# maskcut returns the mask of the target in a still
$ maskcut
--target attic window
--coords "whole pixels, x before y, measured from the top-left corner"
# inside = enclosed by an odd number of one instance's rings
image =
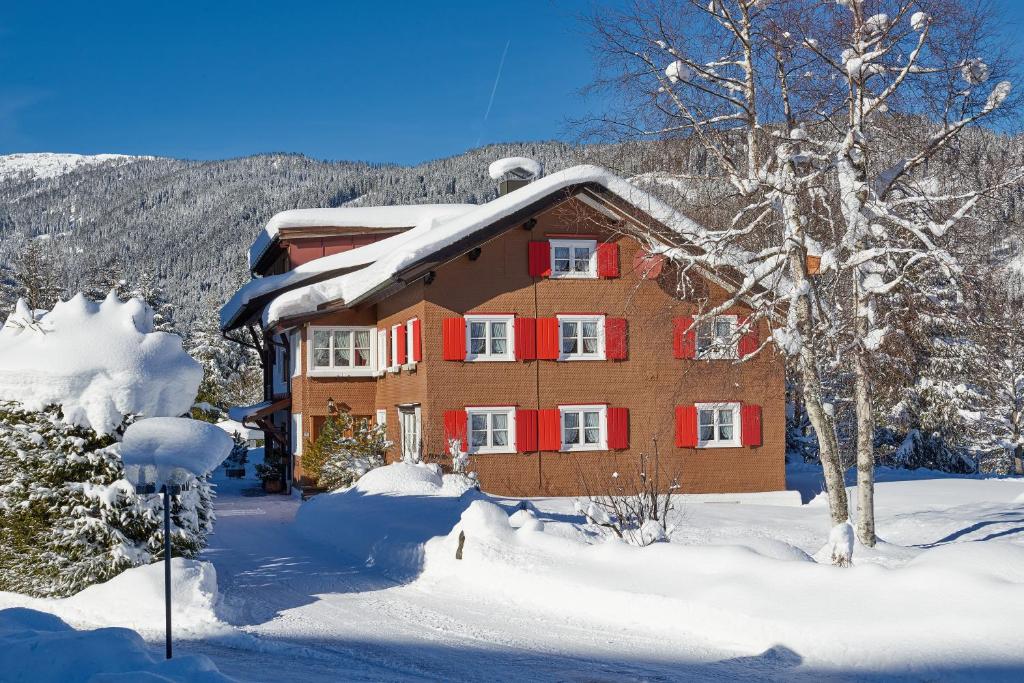
[[[596,240],[577,240],[551,239],[551,277],[576,278],[597,278]]]

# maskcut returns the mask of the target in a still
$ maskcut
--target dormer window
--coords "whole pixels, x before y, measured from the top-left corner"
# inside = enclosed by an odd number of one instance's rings
[[[597,278],[597,260],[596,256],[597,246],[596,240],[560,239],[551,239],[550,243],[551,249],[551,277],[576,278]]]

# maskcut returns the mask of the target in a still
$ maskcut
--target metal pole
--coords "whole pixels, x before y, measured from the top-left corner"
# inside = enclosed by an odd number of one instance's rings
[[[163,489],[164,497],[164,542],[165,564],[164,569],[165,591],[165,619],[166,659],[172,659],[171,586],[171,549],[170,516],[171,498],[169,485],[165,485]]]

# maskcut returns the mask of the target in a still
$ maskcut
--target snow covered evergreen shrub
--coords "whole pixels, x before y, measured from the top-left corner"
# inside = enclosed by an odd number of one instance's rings
[[[126,569],[163,558],[162,498],[157,495],[139,497],[125,478],[116,434],[100,435],[88,428],[65,423],[59,408],[52,406],[37,412],[22,410],[16,403],[0,403],[0,549],[0,591],[12,591],[38,596],[66,596],[94,583],[105,581]],[[213,524],[212,490],[205,478],[196,482],[172,503],[172,553],[194,558],[204,546]]]
[[[384,465],[384,454],[391,444],[386,438],[384,426],[370,424],[367,420],[355,418],[347,412],[327,418],[322,429],[315,442],[307,442],[302,455],[303,470],[323,488],[333,490],[348,487],[369,470]]]

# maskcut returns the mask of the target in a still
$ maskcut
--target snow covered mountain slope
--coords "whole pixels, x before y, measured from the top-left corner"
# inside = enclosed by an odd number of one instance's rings
[[[143,159],[152,159],[153,157],[112,154],[85,155],[65,153],[47,153],[20,153],[0,156],[0,181],[16,177],[23,174],[38,179],[53,178],[84,167],[110,163],[114,165],[133,162]]]

